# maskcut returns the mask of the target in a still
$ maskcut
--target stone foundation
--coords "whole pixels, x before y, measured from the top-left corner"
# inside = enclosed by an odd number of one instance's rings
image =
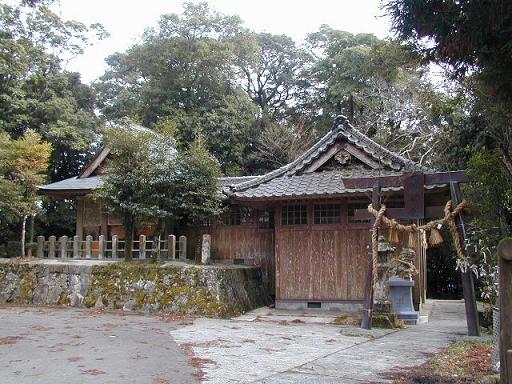
[[[176,262],[161,264],[116,262],[39,260],[22,263],[5,259],[0,261],[0,303],[73,306],[78,307],[116,309],[128,311],[158,311],[185,315],[219,317],[229,317],[270,303],[263,285],[261,271],[258,267],[215,265],[204,266]]]

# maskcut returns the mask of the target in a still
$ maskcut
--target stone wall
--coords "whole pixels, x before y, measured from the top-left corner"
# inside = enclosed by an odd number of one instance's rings
[[[79,307],[117,309],[129,311],[159,311],[187,315],[218,317],[227,317],[268,304],[268,295],[262,283],[261,269],[254,267],[223,265],[197,265],[173,262],[163,264],[114,262],[41,260],[22,263],[3,259],[0,263],[0,303],[48,305],[63,305]]]

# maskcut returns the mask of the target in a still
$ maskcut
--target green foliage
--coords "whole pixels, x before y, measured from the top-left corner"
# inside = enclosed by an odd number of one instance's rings
[[[7,216],[14,216],[19,219],[37,212],[38,208],[36,204],[37,200],[37,186],[45,182],[48,163],[51,151],[51,144],[41,141],[41,136],[34,131],[28,130],[23,137],[16,140],[10,140],[5,133],[0,135],[0,139],[2,146],[0,153],[0,187],[6,193],[0,195],[1,205],[6,208]]]
[[[196,223],[209,217],[218,210],[219,198],[217,191],[217,179],[220,174],[218,162],[197,139],[188,151],[179,153],[176,149],[175,138],[163,131],[157,132],[135,125],[129,125],[124,127],[112,128],[106,132],[106,144],[111,151],[112,156],[108,164],[109,172],[104,178],[103,187],[94,194],[102,201],[108,209],[123,217],[126,234],[131,234],[136,223],[159,222],[160,231],[164,231],[166,222],[181,222]]]
[[[162,120],[172,120],[176,128],[175,136],[181,149],[187,149],[198,132],[203,133],[205,146],[219,158],[226,173],[239,173],[243,167],[243,152],[250,141],[250,128],[256,112],[243,92],[233,81],[235,77],[232,62],[234,39],[241,30],[241,21],[236,17],[225,16],[210,10],[206,3],[186,3],[182,14],[162,15],[157,28],[147,30],[139,43],[133,46],[124,53],[117,53],[106,59],[110,67],[96,86],[99,96],[99,107],[106,118],[114,120],[126,117],[152,128]]]
[[[484,149],[480,149],[473,152],[468,164],[470,171],[470,176],[476,181],[468,185],[465,192],[470,200],[472,209],[476,210],[476,214],[473,225],[485,233],[479,239],[486,239],[487,245],[494,245],[498,243],[499,239],[505,236],[510,236],[512,232],[512,189],[510,181],[510,176],[505,169],[501,166],[500,155],[497,151],[489,151]]]

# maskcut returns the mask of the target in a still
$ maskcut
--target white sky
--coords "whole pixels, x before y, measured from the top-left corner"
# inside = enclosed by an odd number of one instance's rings
[[[383,38],[388,35],[389,23],[379,6],[380,0],[248,0],[209,0],[210,7],[226,15],[238,14],[245,22],[246,26],[258,32],[266,32],[288,35],[300,43],[307,33],[317,31],[320,25],[326,24],[334,28],[354,33],[369,32]],[[155,25],[160,15],[167,13],[180,13],[182,1],[164,0],[61,0],[53,7],[65,19],[73,19],[87,24],[102,23],[111,36],[86,50],[85,54],[74,59],[68,63],[67,69],[81,73],[84,82],[92,81],[101,75],[106,69],[104,58],[115,52],[123,51],[136,42],[146,27]]]

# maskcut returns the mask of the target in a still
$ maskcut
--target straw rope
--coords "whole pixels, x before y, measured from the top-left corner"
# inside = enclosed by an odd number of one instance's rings
[[[463,242],[458,231],[455,219],[465,207],[467,203],[464,199],[454,210],[451,200],[446,203],[444,210],[445,216],[439,219],[433,220],[423,225],[419,226],[415,224],[406,225],[398,223],[395,219],[391,219],[385,216],[386,206],[382,205],[378,212],[371,203],[368,207],[368,211],[376,217],[372,230],[372,249],[373,269],[372,274],[374,285],[378,277],[378,274],[376,266],[378,261],[378,231],[380,227],[386,227],[400,231],[414,234],[420,232],[425,233],[441,225],[448,225],[454,241],[458,257],[462,259],[464,258]]]

